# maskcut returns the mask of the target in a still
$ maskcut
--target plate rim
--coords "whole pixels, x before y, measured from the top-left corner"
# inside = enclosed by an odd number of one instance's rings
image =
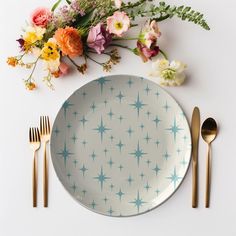
[[[185,172],[181,180],[177,186],[170,195],[161,202],[153,207],[147,210],[128,215],[112,215],[106,214],[98,210],[91,208],[83,203],[83,202],[78,200],[75,196],[70,193],[59,177],[58,171],[56,169],[55,164],[53,160],[54,159],[52,153],[52,142],[53,137],[51,131],[51,134],[49,142],[49,146],[50,158],[52,162],[54,171],[55,171],[57,178],[63,187],[66,191],[76,203],[78,203],[85,208],[94,213],[96,213],[105,216],[119,218],[123,218],[137,216],[142,215],[149,212],[154,210],[159,207],[171,198],[176,192],[180,187],[184,181],[186,177],[190,167],[192,156],[191,152],[190,150],[189,157],[189,161],[186,168]],[[137,75],[125,74],[114,74],[110,75],[100,76],[91,80],[74,90],[64,101],[61,105],[57,113],[53,122],[52,128],[52,132],[54,130],[55,122],[61,110],[63,103],[72,97],[77,91],[81,89],[88,84],[95,81],[100,78],[105,77],[110,77],[108,78],[120,76],[124,77],[126,76],[138,78],[144,78],[144,80],[147,80],[155,84],[158,88],[162,90],[171,98],[175,101],[177,105],[183,113],[185,119],[187,123],[188,129],[187,129],[190,139],[190,146],[192,146],[192,141],[190,127],[189,122],[187,118],[185,113],[179,103],[166,89],[162,87],[157,83],[149,78]]]

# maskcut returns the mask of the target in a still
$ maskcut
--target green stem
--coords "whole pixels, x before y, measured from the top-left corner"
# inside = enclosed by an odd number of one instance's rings
[[[123,48],[128,50],[132,52],[133,52],[133,49],[128,47],[129,46],[126,46],[118,44],[113,43],[108,46],[115,46]]]
[[[160,52],[165,59],[168,60],[168,58],[165,52],[160,49],[159,50]]]
[[[27,80],[27,81],[31,80],[33,74],[36,68],[37,63],[40,58],[40,56],[39,56],[34,63],[31,64],[34,64],[33,68],[30,75]]]
[[[88,58],[92,61],[101,66],[103,66],[103,63],[101,63],[97,61],[91,57],[87,54],[85,54],[87,58]]]
[[[67,57],[76,68],[78,68],[78,66],[74,60],[72,60],[68,55]]]

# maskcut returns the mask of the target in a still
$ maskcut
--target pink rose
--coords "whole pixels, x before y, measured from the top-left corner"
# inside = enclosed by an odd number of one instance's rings
[[[111,41],[112,39],[112,37],[110,33],[106,31],[105,27],[100,23],[97,24],[97,25],[91,28],[88,35],[87,42],[88,46],[93,49],[99,54],[101,54],[105,49]]]
[[[59,69],[61,75],[65,75],[68,74],[69,70],[69,66],[65,63],[64,62],[60,62]]]
[[[31,16],[31,21],[33,25],[45,28],[52,18],[52,12],[47,8],[41,7],[36,8],[32,13]]]

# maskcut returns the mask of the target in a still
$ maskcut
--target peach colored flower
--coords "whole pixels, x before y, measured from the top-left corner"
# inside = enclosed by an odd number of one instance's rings
[[[62,75],[65,75],[69,73],[69,67],[66,63],[62,62],[60,62],[59,69]]]
[[[113,15],[107,18],[107,28],[109,32],[110,33],[114,34],[119,37],[121,37],[123,33],[127,31],[129,29],[130,25],[130,20],[126,13],[125,12],[115,11]]]
[[[41,28],[45,28],[50,21],[51,21],[52,17],[52,12],[47,8],[43,7],[39,7],[37,8],[32,12],[31,17],[31,21],[33,25],[43,27]]]
[[[67,27],[65,28],[59,28],[55,33],[54,37],[63,54],[72,57],[81,56],[83,53],[83,47],[81,37],[77,29],[76,29],[72,27]]]

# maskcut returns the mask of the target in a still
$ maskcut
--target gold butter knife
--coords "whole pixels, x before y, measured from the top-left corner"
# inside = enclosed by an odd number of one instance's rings
[[[198,145],[199,141],[200,125],[200,112],[198,107],[195,107],[193,111],[191,125],[192,146],[192,207],[195,208],[198,206]]]

